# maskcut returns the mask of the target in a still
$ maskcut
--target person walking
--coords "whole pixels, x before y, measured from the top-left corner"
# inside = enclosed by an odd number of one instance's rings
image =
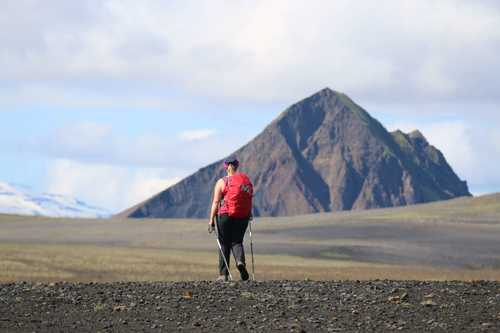
[[[216,280],[223,281],[227,281],[229,274],[230,253],[232,252],[241,278],[244,281],[250,279],[246,266],[243,242],[245,233],[252,215],[253,184],[245,173],[238,172],[239,162],[235,157],[224,161],[224,165],[227,175],[216,182],[214,192],[209,221],[209,229],[217,228],[217,235],[221,250],[219,254],[219,276]]]

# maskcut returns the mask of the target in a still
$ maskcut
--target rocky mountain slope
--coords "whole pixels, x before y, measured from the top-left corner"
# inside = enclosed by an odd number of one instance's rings
[[[470,195],[466,182],[459,179],[450,166],[441,152],[429,143],[418,130],[407,134],[400,131],[390,133],[375,119],[346,95],[326,88],[288,108],[253,140],[232,154],[240,160],[242,171],[247,173],[255,184],[254,216],[282,216],[344,210],[353,210],[406,205],[441,200]],[[217,161],[142,203],[123,212],[118,216],[135,218],[152,217],[200,218],[207,217],[214,184],[224,173],[221,161]]]
[[[32,190],[28,188],[9,184],[4,182],[0,182],[0,213],[11,214],[59,217],[99,218],[110,217],[110,212],[104,209],[92,206],[72,197],[47,193],[36,193]]]

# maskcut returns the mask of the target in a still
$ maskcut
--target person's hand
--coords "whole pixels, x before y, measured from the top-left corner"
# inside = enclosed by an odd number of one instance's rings
[[[209,220],[208,227],[208,232],[211,233],[214,231],[215,227],[215,217],[213,217]]]

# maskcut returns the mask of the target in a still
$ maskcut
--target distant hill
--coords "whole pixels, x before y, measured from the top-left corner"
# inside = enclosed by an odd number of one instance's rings
[[[474,197],[469,197],[465,196],[448,200],[431,202],[413,205],[365,210],[319,213],[289,217],[270,218],[265,218],[261,220],[261,225],[267,225],[270,221],[273,226],[282,225],[306,226],[314,224],[324,225],[333,222],[343,221],[344,222],[366,222],[370,221],[389,222],[429,222],[459,224],[483,224],[500,225],[500,193],[493,193]]]
[[[104,218],[112,215],[107,210],[89,205],[77,199],[67,196],[45,193],[36,193],[31,189],[21,186],[9,184],[4,182],[0,182],[0,213],[26,215],[54,217],[68,217],[91,218]]]
[[[397,131],[391,133],[346,95],[326,88],[288,108],[253,140],[232,154],[241,161],[241,171],[247,172],[255,185],[254,216],[286,216],[311,213],[398,206],[435,201],[470,195],[466,182],[459,179],[440,151],[430,144],[418,130],[408,133]],[[143,218],[198,218],[207,217],[214,184],[224,173],[221,161],[217,161],[149,199],[121,213],[120,217]]]

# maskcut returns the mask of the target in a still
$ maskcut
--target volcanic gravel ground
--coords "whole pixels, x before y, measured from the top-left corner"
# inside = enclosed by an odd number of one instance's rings
[[[385,332],[392,331],[415,332],[500,332],[500,282],[477,282],[469,283],[455,282],[367,281],[316,282],[308,281],[273,281],[269,282],[240,282],[218,283],[214,282],[77,284],[67,283],[44,284],[16,283],[0,285],[0,332],[110,332],[141,331],[154,332],[191,331],[210,332],[219,331],[350,332]]]

